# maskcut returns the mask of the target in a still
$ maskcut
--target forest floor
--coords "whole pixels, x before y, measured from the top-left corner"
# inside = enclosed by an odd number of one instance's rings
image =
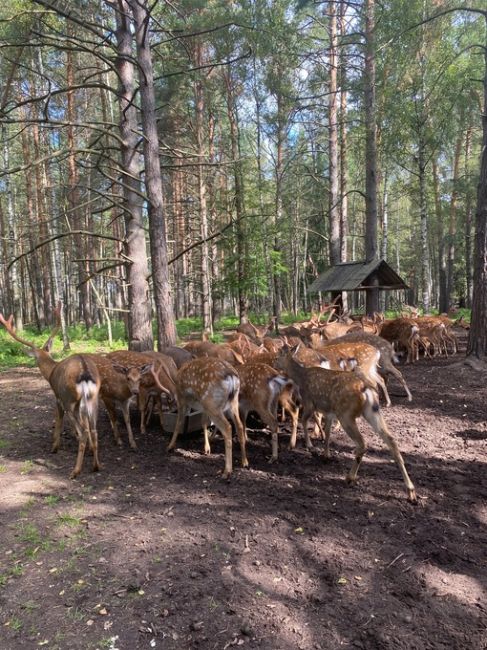
[[[417,507],[408,503],[401,475],[377,437],[367,433],[369,447],[355,488],[348,487],[343,478],[352,461],[351,442],[340,430],[332,435],[333,458],[328,462],[300,447],[294,452],[287,451],[288,431],[282,435],[279,464],[267,465],[271,442],[263,432],[251,432],[248,447],[250,470],[240,469],[238,445],[234,445],[235,470],[231,481],[225,483],[217,476],[223,467],[223,441],[215,440],[211,457],[202,455],[202,435],[182,435],[177,452],[168,456],[165,450],[167,438],[154,423],[146,436],[137,435],[138,453],[115,447],[104,409],[99,423],[102,472],[91,473],[89,456],[77,481],[67,479],[75,461],[76,441],[66,434],[59,454],[49,454],[54,397],[37,370],[20,368],[0,373],[0,648],[101,649],[225,650],[234,646],[272,650],[360,648],[370,650],[487,649],[487,384],[485,374],[462,366],[458,358],[426,360],[402,369],[414,396],[409,404],[399,386],[390,385],[393,405],[383,413],[398,442],[420,499]]]

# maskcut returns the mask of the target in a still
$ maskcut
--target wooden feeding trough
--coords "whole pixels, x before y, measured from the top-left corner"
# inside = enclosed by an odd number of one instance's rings
[[[183,434],[200,431],[203,429],[204,419],[204,415],[202,411],[192,411],[187,417],[186,415],[183,430]],[[168,412],[164,412],[162,416],[162,422],[163,430],[170,433],[174,433],[177,419],[177,412],[170,411]]]

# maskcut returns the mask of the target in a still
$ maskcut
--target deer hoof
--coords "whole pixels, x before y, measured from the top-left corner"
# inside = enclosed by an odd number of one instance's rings
[[[221,476],[223,480],[229,481],[231,476],[231,472],[229,472],[223,471]]]
[[[272,464],[277,462],[278,460],[278,458],[273,456],[271,456],[268,461],[268,464]]]
[[[409,489],[407,490],[408,494],[408,501],[413,504],[417,504],[418,502],[416,493],[414,487],[413,489]]]

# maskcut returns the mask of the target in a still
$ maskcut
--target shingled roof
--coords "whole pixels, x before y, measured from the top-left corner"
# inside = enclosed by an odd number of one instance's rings
[[[376,287],[380,289],[387,290],[407,289],[408,287],[402,279],[389,265],[385,260],[378,260],[376,259],[369,262],[364,261],[341,263],[330,268],[319,276],[311,285],[308,290],[309,293],[330,291],[334,292],[363,290],[369,288]],[[372,275],[378,277],[378,284],[373,283]]]

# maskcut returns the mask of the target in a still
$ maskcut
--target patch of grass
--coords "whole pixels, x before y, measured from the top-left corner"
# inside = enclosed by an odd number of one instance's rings
[[[0,438],[0,449],[6,449],[10,447],[11,446],[11,442],[2,438]]]
[[[7,583],[9,576],[9,575],[5,573],[1,573],[3,574],[0,574],[0,588],[5,586]]]
[[[23,623],[19,618],[15,617],[12,617],[7,623],[8,627],[15,631],[21,631],[19,630],[23,627]]]
[[[0,465],[0,473],[6,473],[7,471],[7,467],[4,465]]]
[[[50,550],[52,545],[49,539],[43,537],[37,526],[29,522],[20,522],[17,526],[19,530],[19,540],[28,545],[24,550],[24,554],[28,557],[33,557],[40,551],[46,551]]]
[[[27,460],[22,464],[20,472],[22,476],[23,475],[27,474],[33,470],[34,469],[34,465],[32,460]]]
[[[85,617],[85,615],[82,610],[81,610],[77,607],[70,607],[67,611],[67,615],[72,621],[79,622],[83,621]]]
[[[15,566],[10,569],[10,574],[14,577],[18,577],[22,575],[24,573],[24,569],[23,565],[19,563],[20,564],[13,565]]]
[[[110,637],[103,637],[96,645],[97,648],[109,650],[113,650],[116,648],[116,644],[118,639],[118,636],[114,636]]]
[[[55,495],[48,495],[44,497],[44,503],[47,505],[51,506],[55,505],[60,502],[60,497]]]
[[[67,514],[60,514],[57,518],[58,525],[65,525],[71,527],[78,527],[82,525],[82,522],[80,518],[71,515],[66,513]]]
[[[33,601],[26,601],[20,605],[21,609],[23,609],[29,612],[32,612],[38,609],[39,609],[40,605]]]
[[[201,318],[197,317],[192,318],[180,319],[176,322],[176,327],[177,333],[179,338],[183,338],[189,336],[193,332],[197,332],[203,330],[203,322]]]

